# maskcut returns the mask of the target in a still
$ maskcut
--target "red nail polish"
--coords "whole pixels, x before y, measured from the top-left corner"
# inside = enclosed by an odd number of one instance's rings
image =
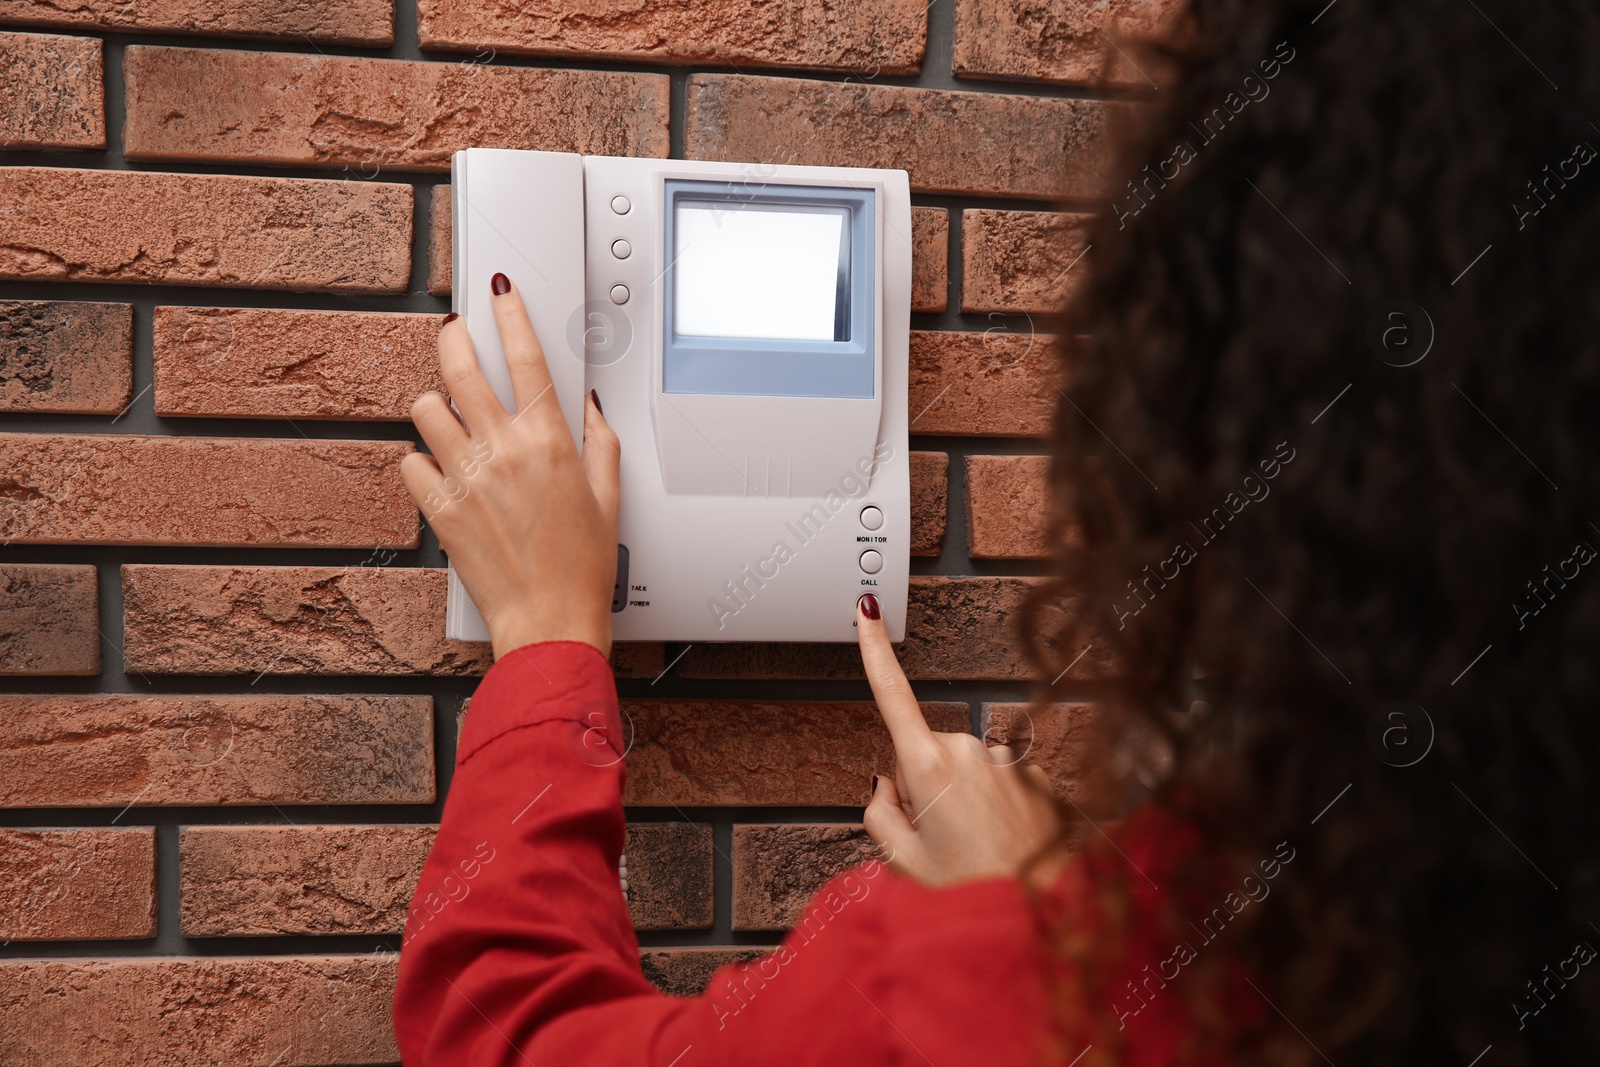
[[[451,312],[446,315],[442,321],[441,325],[449,323],[456,320],[459,317],[457,313]]]
[[[491,290],[496,295],[503,295],[509,292],[511,287],[509,279],[505,274],[496,272],[491,279]]]
[[[589,396],[598,411],[603,415],[603,408],[602,406],[596,390],[591,389]]]
[[[872,593],[866,593],[860,599],[860,604],[863,615],[868,619],[877,620],[881,617],[878,601]]]

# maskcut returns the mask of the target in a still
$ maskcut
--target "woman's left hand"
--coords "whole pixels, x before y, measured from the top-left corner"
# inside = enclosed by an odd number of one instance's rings
[[[416,398],[411,417],[432,454],[413,453],[401,463],[402,477],[487,624],[496,659],[525,644],[553,640],[581,640],[609,657],[612,636],[610,611],[615,578],[620,447],[592,392],[584,402],[582,457],[559,407],[544,355],[520,295],[501,274],[507,290],[491,298],[515,393],[517,412],[507,412],[481,372],[465,321],[448,321],[441,327],[438,344],[441,374],[462,417],[458,421],[442,394],[430,391]]]

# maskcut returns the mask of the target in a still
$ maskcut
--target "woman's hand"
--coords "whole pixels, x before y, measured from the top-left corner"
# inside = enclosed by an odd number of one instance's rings
[[[435,533],[488,626],[496,659],[528,643],[552,640],[582,640],[609,657],[611,645],[611,603],[615,578],[619,445],[592,392],[585,402],[582,458],[557,402],[545,358],[520,295],[501,274],[494,277],[505,289],[491,299],[515,394],[517,412],[508,414],[482,374],[465,322],[448,318],[440,330],[438,346],[442,376],[462,418],[459,422],[439,392],[425,392],[412,405],[412,419],[432,454],[416,453],[406,456],[400,468],[404,482]]]
[[[874,599],[871,616],[860,603],[857,608],[858,639],[868,680],[895,747],[895,778],[880,777],[864,814],[865,828],[892,870],[933,886],[1021,873],[1024,863],[1055,838],[1060,825],[1046,774],[1036,765],[1022,765],[1008,746],[989,747],[972,734],[931,731],[896,657]],[[1061,868],[1058,857],[1032,872],[1046,885]]]

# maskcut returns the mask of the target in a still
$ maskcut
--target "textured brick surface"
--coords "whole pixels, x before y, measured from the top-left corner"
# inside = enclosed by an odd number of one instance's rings
[[[1095,150],[1108,104],[1081,99],[1054,99],[743,75],[695,74],[690,79],[685,143],[688,157],[699,159],[906,169],[914,191],[1042,198],[1098,196],[1104,192],[1104,156]]]
[[[46,34],[0,32],[0,149],[88,149],[105,147],[105,134],[102,43],[97,39]]]
[[[385,566],[388,555],[379,552],[361,564],[344,567],[282,567],[126,565],[122,568],[126,659],[129,669],[154,674],[482,675],[492,663],[489,644],[445,639],[446,570]],[[611,664],[620,675],[653,677],[664,667],[661,644],[615,644]]]
[[[948,289],[948,256],[950,227],[949,212],[941,208],[912,207],[913,247],[911,307],[913,311],[943,311],[947,307]]]
[[[924,0],[890,0],[835,6],[796,0],[674,0],[606,9],[575,2],[506,9],[460,0],[418,0],[419,35],[423,48],[505,52],[510,54],[763,68],[786,67],[864,72],[872,75],[913,73],[922,66],[927,22]]]
[[[627,754],[624,803],[643,806],[705,806],[812,805],[858,807],[866,803],[871,775],[892,769],[892,748],[875,704],[863,702],[624,701],[622,706],[632,726],[633,742]],[[922,712],[935,729],[960,733],[969,729],[966,704],[924,702]]]
[[[709,824],[675,823],[635,823],[629,826],[625,847],[629,886],[629,911],[636,930],[709,929],[713,923],[713,829]]]
[[[431,698],[405,696],[220,695],[216,696],[48,695],[0,694],[0,807],[105,807],[182,805],[431,803],[435,795]]]
[[[1011,312],[1058,313],[1087,268],[1083,256],[1087,230],[1094,217],[1085,214],[984,210],[965,210],[962,223],[963,290],[961,310],[969,312]]]
[[[717,969],[730,964],[747,962],[757,959],[769,950],[761,948],[694,947],[687,948],[647,949],[641,952],[641,966],[646,978],[663,992],[676,996],[695,996],[704,991],[710,979]]]
[[[906,639],[895,648],[905,672],[913,680],[979,680],[1020,681],[1034,676],[1024,658],[1015,629],[1018,608],[1037,580],[1028,578],[911,576]],[[862,677],[859,651],[851,644],[745,644],[695,645],[678,665],[679,676],[695,678],[752,677],[843,679]],[[1058,623],[1047,611],[1042,623],[1052,632]],[[1080,667],[1100,662],[1092,652]]]
[[[408,420],[411,402],[426,389],[445,389],[438,372],[437,339],[441,315],[231,308],[161,307],[154,314],[154,402],[157,415],[264,418]]]
[[[965,461],[969,555],[973,558],[1004,558],[1023,559],[1046,558],[1052,554],[1047,540],[1049,456],[967,456]]]
[[[17,487],[0,502],[0,538],[23,543],[66,543],[331,546],[397,548],[417,546],[420,518],[399,476],[399,460],[414,449],[409,443],[88,435],[0,434],[0,469],[11,471]]]
[[[398,933],[404,928],[405,914],[436,831],[431,825],[309,826],[189,826],[182,829],[179,841],[179,868],[182,934],[186,937],[334,933]]]
[[[911,512],[910,549],[913,556],[937,556],[940,552],[946,528],[949,456],[944,453],[912,452],[910,458]]]
[[[127,121],[124,130],[125,153],[129,159],[236,162],[352,168],[357,178],[370,178],[383,170],[448,171],[451,152],[468,147],[539,149],[601,155],[665,156],[668,148],[667,121],[668,83],[665,75],[495,67],[474,63],[435,63],[298,54],[134,46],[126,51]]]
[[[788,930],[818,887],[833,875],[872,857],[875,848],[859,824],[747,824],[733,826],[732,928],[737,931]]]
[[[133,316],[130,304],[46,300],[32,301],[0,301],[0,412],[25,412],[118,414],[131,400],[133,349]]]
[[[8,219],[0,242],[0,279],[140,283],[355,292],[403,292],[409,281],[413,202],[408,186],[371,182],[20,167],[0,169],[0,216]]]
[[[431,295],[446,296],[451,294],[453,284],[451,187],[447,184],[433,186],[430,193],[427,290]]]
[[[1158,36],[1183,7],[1177,0],[1102,0],[1098,2],[1045,3],[1038,0],[955,0],[954,70],[958,76],[1093,85],[1101,84],[1128,85],[1146,89],[1162,85],[1160,73],[1147,59],[1134,62],[1135,41]]]
[[[989,743],[1012,745],[1018,759],[1038,764],[1049,774],[1058,794],[1076,801],[1085,800],[1090,775],[1095,772],[1096,737],[1103,724],[1098,720],[1101,710],[1097,705],[1064,703],[1035,708],[1023,703],[986,703],[981,706],[980,731]]]
[[[1060,395],[1052,385],[1056,375],[1053,337],[995,329],[989,332],[911,331],[908,401],[912,434],[1037,437],[1046,434]]]
[[[0,940],[11,941],[148,938],[156,934],[155,835],[154,827],[132,827],[120,829],[38,830],[0,829]]]
[[[393,39],[393,0],[298,0],[292,4],[271,0],[101,0],[0,0],[0,24],[36,25],[135,32],[194,34],[224,37],[273,37],[355,45],[389,45]]]
[[[201,1063],[221,1067],[323,1067],[327,1065],[379,1065],[399,1062],[390,1022],[397,956],[386,953],[361,955],[191,958],[0,960],[0,1062],[37,1067],[192,1067]]]
[[[26,564],[0,563],[0,675],[94,675],[100,672],[100,638],[98,626],[98,573],[93,565]],[[16,485],[0,476],[0,502],[8,498]]]
[[[912,311],[942,311],[947,307],[948,272],[949,212],[942,208],[912,207],[912,238],[913,246],[912,279]],[[452,223],[449,185],[433,187],[431,196],[428,256],[429,267],[428,290],[433,295],[450,295],[452,287],[452,262],[451,255]]]

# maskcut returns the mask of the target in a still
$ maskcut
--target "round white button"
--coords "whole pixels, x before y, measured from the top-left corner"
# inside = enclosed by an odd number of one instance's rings
[[[860,566],[863,571],[869,574],[877,574],[882,568],[882,557],[878,551],[869,549],[860,555]]]
[[[612,198],[611,203],[612,210],[617,214],[621,215],[629,212],[631,208],[631,203],[626,196],[618,195]]]
[[[631,254],[631,245],[626,239],[618,239],[613,242],[611,246],[612,254],[619,259],[627,259]]]
[[[876,530],[882,527],[883,515],[879,507],[869,506],[862,509],[860,519],[862,526],[869,530]]]
[[[629,300],[630,293],[627,287],[621,284],[617,284],[612,287],[609,294],[613,302],[619,305],[624,304]]]

